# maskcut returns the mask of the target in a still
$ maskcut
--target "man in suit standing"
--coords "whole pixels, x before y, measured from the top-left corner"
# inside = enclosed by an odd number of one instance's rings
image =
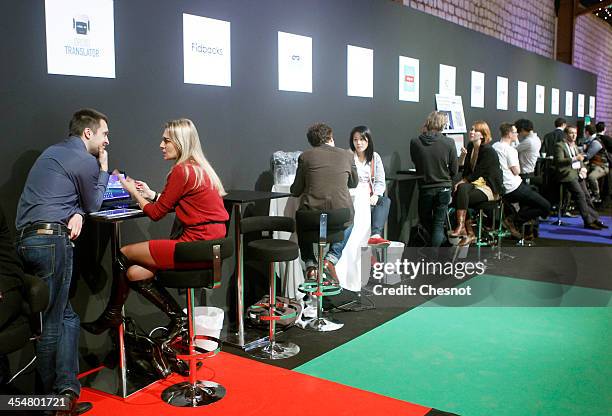
[[[293,196],[301,197],[300,210],[329,210],[345,208],[350,209],[351,215],[350,225],[345,230],[343,241],[331,244],[328,252],[325,257],[324,265],[332,279],[337,282],[335,267],[340,257],[352,230],[352,222],[354,211],[352,200],[349,193],[348,188],[356,188],[359,179],[352,152],[335,147],[332,128],[320,122],[311,126],[307,132],[307,138],[312,148],[303,153],[299,156],[295,180],[290,189]],[[311,243],[305,244],[300,243],[300,252],[307,269],[306,278],[315,281],[317,272],[316,260]]]
[[[547,154],[552,155],[554,148],[555,144],[563,141],[565,137],[564,130],[567,125],[566,120],[560,117],[555,120],[555,129],[544,136],[541,151],[542,154]]]
[[[585,183],[586,173],[586,169],[583,163],[584,155],[579,153],[575,143],[577,135],[577,129],[573,126],[567,126],[564,131],[566,140],[556,143],[554,149],[554,159],[560,181],[570,192],[576,201],[579,210],[584,222],[584,227],[588,229],[599,230],[608,227],[600,221],[599,216],[592,203]]]

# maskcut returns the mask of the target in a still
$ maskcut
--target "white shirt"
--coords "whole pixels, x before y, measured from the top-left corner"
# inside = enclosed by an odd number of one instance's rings
[[[521,140],[516,148],[520,164],[520,172],[524,174],[534,173],[536,164],[539,155],[541,146],[541,141],[535,132],[531,131],[526,137]]]
[[[357,171],[359,179],[358,188],[368,189],[368,196],[370,191],[371,169],[370,165],[364,159],[364,162],[360,162],[356,154],[354,158]]]
[[[513,174],[509,167],[515,166],[519,167],[519,158],[517,150],[505,142],[500,141],[493,144],[493,147],[497,153],[503,175],[503,183],[505,191],[505,194],[512,192],[518,188],[522,181],[521,177]]]

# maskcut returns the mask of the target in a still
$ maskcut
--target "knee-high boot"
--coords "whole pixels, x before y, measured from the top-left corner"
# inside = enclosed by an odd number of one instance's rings
[[[167,315],[170,319],[170,323],[168,327],[168,333],[163,342],[164,348],[173,340],[183,332],[187,330],[187,317],[183,313],[179,305],[173,297],[169,294],[167,290],[156,281],[154,277],[152,279],[130,282],[130,286]]]
[[[127,258],[120,252],[116,266],[119,272],[113,278],[111,289],[111,293],[106,307],[102,314],[93,322],[82,323],[81,327],[91,333],[96,334],[100,334],[110,328],[116,327],[122,323],[122,308],[129,294],[129,283],[126,272],[130,264]]]
[[[449,233],[450,238],[451,237],[457,237],[466,235],[465,222],[467,213],[467,209],[457,209],[456,212],[457,225],[455,229]]]
[[[468,246],[476,241],[477,239],[474,232],[473,227],[473,223],[471,219],[467,219],[465,223],[465,227],[467,232],[467,235],[462,238],[459,244],[461,246]]]

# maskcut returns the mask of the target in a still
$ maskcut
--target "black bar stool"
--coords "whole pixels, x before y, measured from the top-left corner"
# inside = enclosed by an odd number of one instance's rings
[[[177,383],[165,389],[162,393],[162,399],[173,406],[182,407],[194,407],[206,405],[216,402],[225,396],[226,391],[223,386],[211,381],[201,381],[196,378],[197,361],[214,356],[220,351],[221,341],[217,338],[209,336],[195,334],[194,316],[194,288],[218,288],[221,284],[221,270],[222,260],[233,255],[233,240],[228,238],[213,240],[176,243],[174,258],[177,264],[193,263],[194,269],[159,270],[156,277],[163,286],[171,288],[187,289],[187,307],[189,327],[189,341],[186,349],[187,353],[176,357],[189,363],[189,381]],[[212,351],[207,351],[195,345],[196,339],[209,340],[217,343],[217,348]]]
[[[292,241],[281,239],[262,238],[262,232],[267,232],[271,236],[274,231],[295,232],[295,222],[292,218],[279,216],[256,216],[246,218],[241,221],[241,230],[242,234],[259,233],[259,239],[248,242],[246,253],[249,258],[269,263],[269,302],[255,305],[257,309],[266,309],[269,313],[257,315],[257,320],[268,321],[269,329],[269,336],[267,342],[247,351],[250,355],[257,358],[274,360],[292,357],[300,351],[299,345],[289,342],[277,342],[275,337],[276,329],[276,321],[296,317],[297,309],[292,309],[291,305],[278,301],[276,297],[276,284],[275,263],[294,260],[299,257],[299,249],[297,244]]]
[[[476,246],[480,247],[485,246],[491,246],[490,239],[485,240],[482,238],[483,224],[485,214],[484,211],[493,211],[492,221],[493,219],[492,227],[492,231],[490,234],[491,239],[499,246],[501,238],[503,234],[502,223],[503,225],[503,200],[501,199],[490,201],[485,201],[478,204],[473,208],[478,210],[478,233],[477,235]],[[499,228],[496,228],[496,222],[497,212],[499,212]]]
[[[560,182],[559,193],[559,200],[557,210],[557,220],[552,222],[553,225],[562,226],[566,225],[568,224],[562,221],[562,217],[563,211],[562,212],[564,199],[565,199],[563,182]]]
[[[314,211],[300,210],[296,212],[296,216],[298,240],[305,243],[318,244],[318,273],[317,282],[304,282],[299,289],[302,293],[308,293],[316,297],[317,303],[317,316],[307,324],[306,329],[323,332],[340,329],[344,324],[337,321],[330,316],[323,316],[322,297],[336,295],[342,291],[341,287],[329,284],[323,285],[323,272],[324,248],[329,243],[339,242],[343,240],[346,224],[350,219],[350,212],[348,208],[330,210],[328,211]]]
[[[536,225],[538,220],[537,219],[533,219],[523,223],[521,229],[521,238],[516,244],[516,246],[525,246],[530,247],[535,245],[535,242],[533,240],[529,240],[525,238],[526,228],[526,226],[531,226],[532,228]]]

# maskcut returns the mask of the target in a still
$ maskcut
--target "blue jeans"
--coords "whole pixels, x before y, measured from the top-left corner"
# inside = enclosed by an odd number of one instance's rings
[[[344,236],[342,241],[330,244],[330,248],[324,258],[331,262],[335,266],[340,258],[343,250],[346,245],[352,231],[353,225],[352,224],[344,230]],[[299,245],[301,257],[307,267],[316,266],[317,262],[313,249],[313,243],[300,243]]]
[[[69,388],[79,396],[80,392],[80,384],[77,379],[78,369],[78,347],[80,328],[80,321],[78,316],[73,310],[69,301],[69,291],[72,275],[73,247],[67,235],[30,235],[19,239],[17,245],[18,253],[23,261],[26,272],[33,274],[45,281],[49,288],[49,304],[43,315],[43,328],[42,335],[36,346],[37,361],[37,369],[43,386],[44,394],[58,393]]]
[[[440,247],[445,240],[444,229],[444,224],[447,214],[448,208],[451,198],[451,188],[447,187],[435,187],[431,188],[420,188],[419,193],[418,210],[421,223],[430,233],[432,238],[431,247]]]
[[[382,236],[385,222],[387,221],[388,216],[391,202],[389,198],[385,196],[379,196],[378,200],[376,205],[371,206],[371,235],[377,234]]]

